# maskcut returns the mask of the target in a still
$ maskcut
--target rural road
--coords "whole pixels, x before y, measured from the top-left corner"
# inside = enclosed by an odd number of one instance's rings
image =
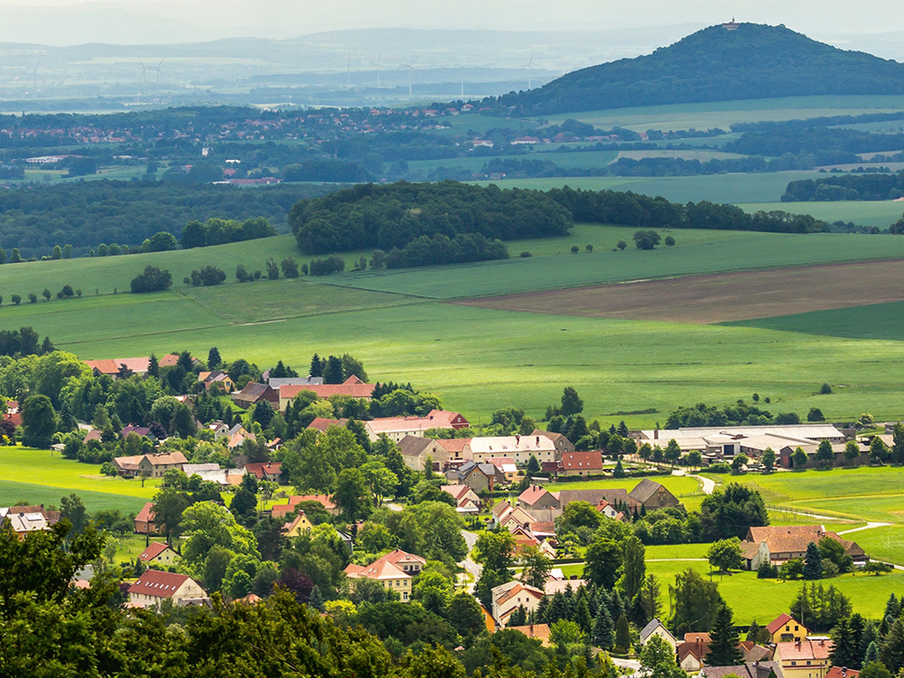
[[[688,477],[698,480],[702,486],[702,492],[707,495],[712,494],[715,488],[715,482],[711,479],[696,475],[690,475]],[[672,471],[672,475],[679,476],[689,475],[684,470],[677,469]]]
[[[615,665],[621,669],[632,669],[635,674],[640,671],[640,662],[637,660],[627,659],[623,659],[609,656],[610,658]]]
[[[844,535],[864,530],[871,529],[879,527],[884,527],[892,525],[892,523],[884,522],[869,522],[864,526],[836,533],[842,535]]]
[[[464,573],[459,574],[459,580],[462,585],[466,586],[469,593],[473,592],[473,588],[482,573],[482,566],[472,560],[470,554],[476,543],[477,539],[477,535],[471,532],[464,530],[460,530],[468,546],[468,554],[464,560],[457,563],[473,578],[473,582],[468,582],[466,574]]]

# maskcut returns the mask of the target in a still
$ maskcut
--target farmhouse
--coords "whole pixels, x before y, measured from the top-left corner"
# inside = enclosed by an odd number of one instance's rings
[[[300,384],[279,386],[279,411],[284,413],[288,404],[302,391],[311,391],[320,398],[324,399],[336,395],[343,395],[358,399],[371,400],[375,384],[366,384],[353,374],[341,384]]]
[[[209,601],[206,593],[199,583],[188,576],[159,570],[150,569],[145,571],[129,589],[129,604],[135,607],[152,607],[158,605],[168,598],[177,605],[182,606],[189,604],[204,604]]]
[[[143,475],[150,477],[162,477],[167,470],[174,468],[180,470],[188,461],[182,452],[159,453],[114,458],[112,462],[120,475],[133,477]]]
[[[226,373],[218,370],[212,371],[203,371],[198,374],[198,381],[205,390],[209,390],[212,386],[217,385],[227,394],[232,393],[235,389],[235,384],[230,377]]]
[[[643,506],[648,510],[654,510],[669,507],[677,507],[681,504],[674,495],[660,483],[653,481],[648,478],[644,478],[638,485],[633,488],[629,494],[629,499],[634,501]]]
[[[575,451],[574,445],[563,434],[536,429],[529,435],[533,437],[540,436],[546,437],[552,442],[556,450],[558,459],[561,459],[561,455],[567,452],[571,452]]]
[[[773,643],[786,642],[801,642],[807,640],[809,633],[808,629],[788,614],[783,613],[767,625],[767,629],[770,634]]]
[[[462,465],[458,470],[458,479],[459,483],[467,486],[477,493],[484,491],[488,491],[492,492],[497,482],[504,482],[504,476],[498,473],[496,467],[491,464],[482,463],[478,464],[469,461]]]
[[[645,646],[651,637],[655,635],[660,637],[668,643],[673,649],[677,649],[678,641],[661,622],[658,618],[654,618],[639,632],[640,642]]]
[[[245,472],[253,474],[260,480],[265,480],[278,483],[281,475],[282,467],[281,462],[253,462],[251,463],[246,463],[244,468]]]
[[[414,471],[423,472],[428,459],[430,459],[435,470],[439,470],[442,463],[448,460],[449,456],[447,451],[436,440],[411,435],[407,435],[398,442],[398,446],[406,466]]]
[[[155,518],[153,510],[154,502],[147,502],[134,519],[134,531],[139,534],[143,534],[148,535],[157,533],[156,527],[154,522]]]
[[[441,489],[451,495],[456,503],[456,510],[461,513],[475,513],[479,512],[480,506],[480,501],[478,495],[465,485],[442,485]]]
[[[387,435],[393,442],[398,442],[407,435],[414,436],[423,436],[425,431],[432,429],[438,429],[455,430],[468,427],[469,423],[460,413],[437,410],[433,410],[425,417],[403,417],[379,418],[364,422],[370,441],[376,441],[381,434]]]
[[[677,654],[679,666],[684,670],[691,673],[699,672],[703,668],[705,658],[710,650],[711,638],[709,633],[704,632],[686,633],[683,642],[677,646]],[[750,662],[768,661],[772,659],[772,652],[767,648],[756,644],[752,641],[740,641],[737,646],[743,655],[745,663]]]
[[[597,475],[602,472],[603,466],[601,451],[578,452],[563,452],[559,474],[565,476],[580,476]]]
[[[59,512],[44,511],[43,506],[17,506],[0,508],[0,525],[6,527],[15,533],[20,541],[24,539],[31,532],[49,531],[51,525],[59,521]]]
[[[806,640],[799,642],[780,642],[776,644],[774,658],[780,665],[785,678],[825,678],[829,668],[832,645],[832,640]]]
[[[410,602],[413,578],[418,574],[426,563],[426,560],[418,556],[397,549],[367,566],[361,566],[354,564],[349,564],[345,569],[346,576],[351,579],[366,578],[381,582],[386,589],[395,591],[402,602]]]
[[[739,678],[784,678],[779,663],[774,661],[747,661],[743,664],[735,666],[704,666],[701,670],[699,674],[701,678],[726,678],[729,676],[736,676]],[[843,678],[841,675],[836,678]]]
[[[501,627],[505,627],[512,613],[521,607],[529,614],[538,608],[541,600],[545,597],[545,591],[530,585],[515,581],[511,581],[491,589],[492,601],[492,610],[493,616]]]
[[[774,565],[780,565],[788,560],[804,557],[809,543],[818,543],[823,538],[827,537],[835,540],[844,546],[846,555],[850,555],[855,563],[864,563],[869,559],[856,542],[844,539],[834,532],[826,532],[822,525],[806,525],[804,526],[779,526],[751,527],[741,544],[742,552],[745,559],[746,569],[755,570],[767,559]]]
[[[268,385],[254,382],[248,382],[242,390],[232,394],[232,398],[236,405],[246,409],[264,400],[270,403],[270,404],[275,411],[280,405],[280,396],[278,392]]]
[[[513,458],[516,464],[527,465],[532,455],[540,462],[557,461],[555,444],[546,436],[523,436],[517,435],[500,437],[473,437],[463,450],[463,457],[478,463],[485,462],[488,458],[504,456]]]

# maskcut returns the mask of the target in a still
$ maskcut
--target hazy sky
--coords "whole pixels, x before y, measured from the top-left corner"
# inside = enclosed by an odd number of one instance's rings
[[[681,0],[561,0],[554,2],[543,0],[178,0],[0,0],[0,28],[4,20],[35,15],[34,23],[16,23],[22,38],[33,39],[31,33],[41,30],[41,16],[50,21],[76,12],[91,25],[75,22],[64,41],[70,44],[96,38],[88,28],[109,30],[113,43],[118,30],[131,35],[143,29],[148,41],[165,40],[165,22],[198,27],[208,33],[283,38],[314,32],[355,28],[392,27],[516,30],[584,30],[688,24],[713,24],[729,20],[733,14],[738,21],[780,24],[817,38],[849,33],[878,33],[904,30],[904,3],[892,0],[860,0],[856,3],[827,2],[823,0]],[[66,8],[54,15],[48,8]],[[156,20],[142,22],[142,17],[152,17]]]

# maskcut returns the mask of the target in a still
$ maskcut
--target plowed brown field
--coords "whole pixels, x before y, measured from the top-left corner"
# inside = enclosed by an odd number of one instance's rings
[[[549,314],[664,321],[706,324],[771,317],[805,312],[858,306],[904,300],[904,260],[825,265],[643,281],[495,297],[458,302],[472,306]]]

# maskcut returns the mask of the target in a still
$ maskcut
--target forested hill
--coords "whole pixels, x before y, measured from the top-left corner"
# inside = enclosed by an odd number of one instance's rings
[[[637,106],[833,94],[904,94],[904,64],[860,52],[842,50],[810,39],[785,27],[743,23],[733,30],[715,26],[701,30],[668,47],[658,49],[650,55],[593,66],[570,73],[535,90],[504,95],[497,102],[527,116]]]

